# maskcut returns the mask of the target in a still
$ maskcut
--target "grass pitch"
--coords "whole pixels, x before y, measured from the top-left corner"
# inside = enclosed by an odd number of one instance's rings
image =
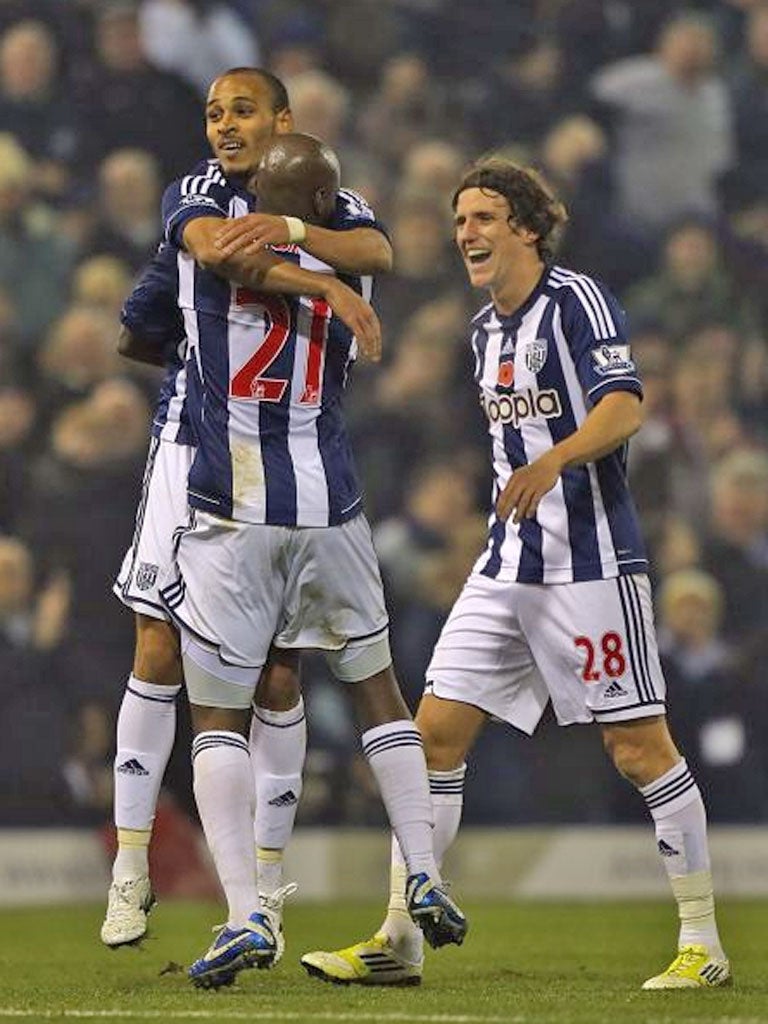
[[[302,951],[345,945],[371,934],[380,918],[380,905],[288,906],[285,919],[288,948],[284,960],[272,971],[245,971],[235,987],[215,992],[193,990],[181,969],[208,946],[211,925],[222,919],[221,908],[207,904],[162,904],[153,911],[151,935],[139,947],[109,951],[98,940],[102,906],[4,912],[0,917],[0,1021],[84,1020],[131,1024],[144,1021],[360,1022],[404,1024],[590,1024],[603,1021],[624,1024],[757,1024],[768,1019],[768,903],[722,903],[718,919],[736,975],[733,989],[668,993],[640,992],[641,981],[665,967],[672,956],[677,925],[671,904],[492,904],[468,905],[472,928],[464,946],[429,953],[422,987],[406,989],[336,987],[307,977],[297,960]]]

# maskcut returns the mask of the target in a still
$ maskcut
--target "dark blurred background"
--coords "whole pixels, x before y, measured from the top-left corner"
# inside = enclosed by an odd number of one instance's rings
[[[645,381],[646,424],[631,446],[631,477],[650,547],[672,726],[706,792],[711,821],[764,822],[768,811],[768,353],[768,3],[756,0],[642,0],[143,0],[0,0],[0,699],[4,729],[0,753],[0,825],[101,824],[110,821],[113,723],[132,658],[132,617],[111,594],[111,583],[131,535],[158,376],[120,359],[115,348],[120,306],[158,240],[161,189],[207,153],[201,108],[209,80],[231,65],[264,64],[287,82],[298,129],[322,136],[341,156],[345,185],[363,192],[392,233],[397,269],[377,286],[387,354],[381,367],[357,367],[346,403],[388,590],[396,664],[411,704],[416,705],[433,642],[483,541],[490,476],[485,434],[471,373],[465,322],[484,297],[469,292],[451,241],[450,196],[463,166],[483,152],[500,149],[543,170],[568,204],[571,219],[557,260],[603,279],[623,300],[633,324],[634,351]],[[558,729],[548,720],[532,741],[501,725],[488,728],[471,764],[464,817],[470,823],[638,821],[641,802],[609,767],[595,729]],[[357,744],[346,696],[315,656],[303,664],[311,741],[300,824],[377,824],[384,819]],[[179,740],[168,775],[166,801],[192,816],[187,718],[182,710]]]

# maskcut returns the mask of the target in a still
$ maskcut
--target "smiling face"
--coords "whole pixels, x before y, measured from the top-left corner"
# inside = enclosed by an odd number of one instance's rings
[[[266,144],[273,135],[292,131],[293,125],[290,109],[275,110],[273,93],[268,81],[255,74],[236,74],[215,79],[209,92],[206,108],[206,134],[212,149],[226,175],[248,175],[255,171]]]
[[[504,296],[517,291],[518,282],[527,279],[533,271],[537,275],[543,264],[536,247],[537,235],[530,230],[516,225],[507,199],[499,193],[487,188],[469,187],[459,193],[456,203],[454,222],[455,228],[455,240],[465,264],[471,284],[476,287],[488,289],[497,303],[503,305]]]

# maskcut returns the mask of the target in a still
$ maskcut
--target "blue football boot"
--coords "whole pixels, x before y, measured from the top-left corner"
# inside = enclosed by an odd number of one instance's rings
[[[206,953],[192,964],[188,970],[188,976],[195,986],[202,988],[217,988],[232,984],[238,972],[249,967],[268,968],[274,961],[277,950],[277,942],[266,915],[255,911],[249,918],[247,926],[242,929],[231,929],[224,926]]]
[[[442,888],[435,883],[425,871],[408,877],[406,887],[406,902],[411,918],[422,930],[426,940],[433,949],[451,943],[461,946],[468,930],[468,921],[461,911]]]

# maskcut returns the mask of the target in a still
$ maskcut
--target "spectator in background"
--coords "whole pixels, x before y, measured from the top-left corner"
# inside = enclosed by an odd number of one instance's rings
[[[70,171],[76,159],[79,133],[66,93],[61,88],[59,77],[61,73],[57,44],[51,29],[42,22],[30,20],[8,27],[0,40],[0,131],[13,134],[35,162],[30,168],[30,189],[36,194],[55,201],[64,201],[70,186]]]
[[[395,514],[402,506],[406,475],[423,461],[449,453],[455,457],[468,442],[464,403],[452,393],[452,383],[460,364],[460,334],[463,305],[450,295],[423,307],[408,322],[393,352],[390,365],[370,382],[370,388],[357,387],[354,391],[364,399],[364,404],[351,393],[348,403],[352,436],[365,457],[360,464],[366,503],[375,519]]]
[[[672,418],[672,376],[675,359],[674,349],[667,335],[659,329],[647,328],[632,333],[632,353],[644,386],[643,409],[643,427],[634,438],[628,453],[628,475],[646,535],[656,533],[671,507],[673,495],[672,456],[675,440]]]
[[[542,138],[539,148],[542,169],[563,197],[569,212],[569,221],[558,249],[558,259],[568,265],[582,265],[587,272],[610,281],[611,287],[620,291],[647,266],[648,252],[622,228],[621,219],[615,215],[610,168],[610,147],[606,134],[597,122],[583,113],[574,113],[556,121]]]
[[[4,719],[8,724],[0,750],[0,824],[49,824],[66,816],[65,786],[62,776],[70,678],[60,649],[69,609],[69,588],[66,575],[52,575],[42,587],[35,586],[35,571],[30,551],[17,537],[0,536],[0,698]]]
[[[762,451],[738,448],[714,465],[710,474],[711,506],[708,528],[702,540],[701,564],[721,585],[724,597],[723,627],[725,634],[735,642],[747,640],[765,625],[768,602],[768,456]]]
[[[14,137],[3,133],[0,137],[0,285],[11,299],[14,309],[13,319],[20,345],[29,351],[37,345],[40,333],[46,330],[65,303],[71,259],[69,246],[56,231],[56,217],[49,208],[36,200],[32,193],[33,163]]]
[[[724,598],[722,588],[711,575],[695,568],[672,573],[664,582],[659,597],[659,642],[663,668],[669,684],[671,721],[708,795],[708,815],[714,821],[746,821],[763,819],[768,808],[768,791],[757,753],[762,737],[754,728],[764,716],[756,699],[761,695],[735,676],[732,654],[721,634]]]
[[[75,271],[72,284],[72,294],[75,305],[96,310],[108,316],[117,324],[122,306],[132,287],[132,275],[128,265],[119,258],[108,255],[91,257],[80,264]]]
[[[140,10],[140,23],[142,46],[148,58],[157,68],[175,73],[189,82],[202,98],[206,96],[209,83],[227,68],[257,65],[261,63],[258,42],[251,28],[228,3],[217,0],[144,0]]]
[[[161,230],[158,215],[162,185],[157,161],[148,151],[137,149],[120,149],[113,152],[103,160],[98,171],[99,194],[95,220],[83,245],[84,255],[108,254],[125,261],[133,272],[137,272],[153,255],[160,239]]]
[[[0,535],[16,532],[21,525],[20,521],[27,493],[29,464],[32,451],[37,410],[31,394],[20,386],[6,384],[0,388]]]
[[[743,44],[743,51],[730,79],[730,94],[735,126],[736,155],[733,168],[726,181],[726,199],[731,207],[741,207],[756,196],[764,195],[768,171],[768,6],[758,2],[749,11]]]
[[[468,572],[485,543],[486,518],[476,512],[474,479],[459,457],[450,460],[429,462],[415,471],[405,493],[402,513],[384,520],[372,531],[386,585],[392,623],[392,642],[403,688],[412,707],[418,703],[429,658],[449,610],[459,593]]]
[[[146,150],[154,154],[160,165],[162,180],[168,180],[196,163],[205,148],[205,139],[199,113],[199,100],[195,90],[175,74],[159,70],[150,63],[142,47],[137,9],[129,2],[110,3],[97,6],[95,13],[95,61],[72,70],[77,72],[78,115],[85,137],[80,171],[84,184],[88,186],[95,166],[111,151],[128,147]]]
[[[650,534],[649,541],[652,558],[653,579],[655,584],[659,584],[668,576],[677,571],[699,567],[701,560],[701,542],[695,530],[689,521],[674,513],[669,513],[664,516],[657,529]]]
[[[456,145],[444,139],[429,136],[409,147],[402,161],[401,176],[398,186],[398,192],[415,196],[429,196],[431,202],[442,203],[445,210],[449,210],[455,182],[460,175],[467,161],[466,154]]]
[[[333,67],[345,85],[359,94],[370,91],[373,84],[372,69],[379,69],[390,59],[412,43],[412,37],[402,31],[403,7],[411,5],[383,3],[378,0],[336,0],[325,6],[327,12],[316,32],[322,39],[326,66]],[[359,28],[354,34],[354,45],[350,46],[350,30],[353,25]],[[320,5],[310,3],[305,6],[310,10]]]
[[[72,305],[52,327],[39,354],[39,369],[41,373],[38,388],[41,411],[44,411],[46,425],[70,402],[87,396],[96,385],[121,371],[122,365],[116,349],[114,324],[105,314],[90,308]]]
[[[427,304],[444,295],[461,295],[467,292],[449,245],[450,229],[447,207],[428,193],[420,192],[399,195],[390,220],[390,230],[395,259],[393,272],[377,282],[376,299],[387,336],[392,338],[396,348],[407,320]]]
[[[563,115],[576,109],[576,96],[565,92],[562,79],[563,67],[562,49],[557,40],[542,34],[535,35],[529,28],[501,47],[495,48],[496,61],[488,61],[491,70],[486,71],[477,93],[469,102],[465,122],[470,125],[475,146],[482,150],[513,142],[531,146]]]
[[[321,69],[324,64],[323,32],[322,25],[316,15],[306,9],[300,13],[285,16],[286,4],[284,0],[280,0],[279,7],[283,14],[282,20],[269,31],[265,28],[265,33],[268,40],[269,66],[272,72],[281,80],[286,81],[307,71]],[[264,20],[263,11],[259,12],[259,28],[260,36]]]
[[[631,226],[642,236],[656,236],[672,219],[691,211],[711,216],[718,211],[717,187],[719,176],[728,169],[734,160],[731,115],[725,83],[717,70],[717,39],[711,24],[696,12],[675,15],[662,30],[653,54],[629,57],[601,69],[592,80],[593,97],[607,108],[614,138],[614,163],[619,208],[627,213]]]
[[[384,63],[376,90],[361,112],[358,121],[358,131],[365,148],[393,174],[421,140],[446,133],[448,123],[441,87],[430,74],[427,64],[419,54],[406,52],[392,56]]]
[[[49,449],[38,461],[34,469],[29,504],[23,527],[34,551],[39,552],[47,570],[65,570],[71,580],[73,600],[69,634],[77,680],[76,694],[83,700],[101,700],[115,704],[114,680],[130,655],[133,644],[133,625],[118,603],[107,599],[114,569],[122,554],[123,538],[132,531],[135,496],[141,481],[150,412],[144,398],[131,383],[111,379],[94,388],[87,397],[66,407],[54,421]]]
[[[669,228],[657,272],[628,289],[625,295],[626,309],[634,322],[656,322],[674,341],[679,341],[709,324],[727,325],[745,339],[759,334],[760,324],[757,309],[730,274],[725,266],[714,224],[703,217],[685,216]]]
[[[709,505],[710,469],[714,462],[745,441],[744,428],[737,414],[734,401],[735,361],[737,340],[729,331],[707,328],[690,338],[676,353],[672,381],[672,419],[675,439],[670,452],[671,509],[695,522],[700,522]]]
[[[339,155],[346,182],[365,173],[371,161],[356,145],[349,119],[351,96],[347,89],[333,76],[319,69],[311,69],[284,79],[290,97],[295,131],[310,134],[321,139]]]

